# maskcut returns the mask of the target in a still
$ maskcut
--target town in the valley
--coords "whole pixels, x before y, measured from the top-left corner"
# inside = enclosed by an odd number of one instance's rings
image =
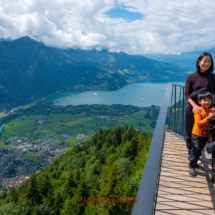
[[[66,148],[71,144],[62,142],[56,138],[60,137],[68,140],[72,139],[71,133],[77,131],[72,131],[64,134],[53,135],[47,134],[46,137],[36,142],[30,137],[28,138],[15,136],[8,139],[10,143],[7,148],[0,148],[0,183],[2,187],[0,190],[0,195],[4,189],[9,190],[10,187],[17,186],[24,180],[29,178],[29,176],[39,170],[44,168],[47,164],[51,162],[52,159],[56,158],[67,150]],[[90,138],[90,135],[80,134],[75,138],[79,139],[76,145],[81,144],[83,140]]]
[[[147,125],[140,122],[147,112],[149,113],[149,117],[151,117],[152,108],[142,108],[137,112],[117,116],[101,115],[88,115],[84,114],[78,115],[69,115],[73,117],[58,118],[57,122],[52,120],[61,115],[43,116],[32,122],[35,126],[30,129],[24,124],[22,131],[26,131],[18,134],[21,135],[10,135],[10,137],[3,139],[4,135],[2,135],[0,144],[0,194],[8,190],[12,187],[19,186],[22,181],[28,179],[31,174],[45,168],[51,161],[75,146],[81,145],[84,140],[88,139],[97,131],[111,127],[115,127],[127,124],[127,119],[129,118],[132,124],[136,125],[136,129],[140,130],[143,127],[148,128],[150,132],[153,128],[149,125],[155,120],[150,118]],[[20,125],[31,119],[31,116],[23,116],[18,117],[17,121],[12,121],[7,124],[6,131],[13,131],[9,129],[20,129]],[[159,107],[153,107],[153,110],[159,111]],[[74,123],[74,126],[68,126],[70,123]],[[54,125],[57,129],[53,132]],[[46,132],[48,128],[50,132]]]

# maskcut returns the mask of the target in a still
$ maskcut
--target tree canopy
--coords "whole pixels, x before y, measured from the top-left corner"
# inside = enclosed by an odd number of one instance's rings
[[[124,202],[128,199],[135,198],[147,156],[151,140],[151,136],[143,132],[137,131],[132,127],[121,127],[111,128],[105,131],[101,130],[89,139],[83,142],[82,145],[78,145],[51,162],[45,169],[31,175],[29,179],[22,182],[20,186],[15,189],[14,188],[0,196],[0,214],[15,214],[22,215],[35,214],[50,215],[54,214],[58,215],[63,214],[67,215],[72,214],[78,215],[87,214],[127,214],[131,213],[134,202]]]

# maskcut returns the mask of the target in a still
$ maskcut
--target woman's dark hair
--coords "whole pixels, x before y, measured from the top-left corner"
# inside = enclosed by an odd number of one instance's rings
[[[212,101],[212,94],[211,93],[207,91],[202,91],[204,92],[199,93],[197,97],[198,100],[201,100],[205,98],[210,98]]]
[[[213,59],[210,53],[205,52],[201,54],[198,58],[196,62],[196,68],[198,72],[202,72],[200,71],[200,67],[199,64],[202,59],[206,56],[210,56],[211,60],[211,65],[209,69],[207,71],[211,73],[212,73],[214,69],[213,60]]]

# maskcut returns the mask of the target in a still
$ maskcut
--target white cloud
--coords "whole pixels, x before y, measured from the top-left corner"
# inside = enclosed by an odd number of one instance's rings
[[[132,54],[157,53],[174,53],[198,50],[205,51],[215,47],[215,30],[214,26],[215,14],[215,0],[202,1],[198,0],[189,0],[185,1],[177,0],[97,0],[57,0],[53,1],[43,0],[14,0],[6,1],[0,0],[0,37],[16,39],[22,36],[35,36],[47,45],[62,48],[77,48],[88,49],[95,48],[99,50],[103,48],[113,51],[123,51]],[[137,12],[143,14],[143,19],[129,22],[122,18],[111,18],[104,14],[117,4],[122,6],[131,12]]]

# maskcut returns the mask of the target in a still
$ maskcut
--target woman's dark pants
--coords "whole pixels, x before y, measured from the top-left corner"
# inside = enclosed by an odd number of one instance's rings
[[[194,116],[192,110],[192,106],[188,104],[188,105],[185,112],[186,120],[186,135],[185,139],[188,152],[188,159],[190,159],[191,152],[192,146],[191,138],[191,134],[194,123]]]

